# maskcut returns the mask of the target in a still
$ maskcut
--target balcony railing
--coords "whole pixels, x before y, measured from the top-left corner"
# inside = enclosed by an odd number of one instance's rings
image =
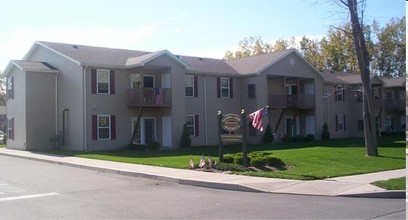
[[[384,102],[384,106],[385,110],[390,111],[400,111],[398,110],[404,111],[406,106],[405,99],[386,99]]]
[[[315,109],[315,96],[313,95],[305,95],[299,94],[301,95],[270,95],[269,98],[269,106],[272,108],[290,108],[309,109]]]
[[[171,107],[172,101],[171,96],[171,89],[159,88],[143,88],[141,89],[132,89],[128,90],[128,107]]]

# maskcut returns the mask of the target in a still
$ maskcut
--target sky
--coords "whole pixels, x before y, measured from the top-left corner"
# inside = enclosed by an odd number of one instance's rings
[[[335,26],[345,23],[349,19],[347,9],[336,4],[334,0],[11,0],[0,0],[0,71],[4,70],[7,64],[11,60],[23,58],[35,41],[46,41],[147,51],[157,51],[167,49],[173,54],[215,58],[222,58],[227,50],[236,51],[238,43],[246,37],[258,36],[267,42],[273,43],[278,39],[287,39],[293,36],[298,40],[303,36],[315,39],[320,39],[326,35],[331,25]],[[367,0],[364,21],[369,24],[375,18],[382,26],[389,22],[391,18],[405,16],[407,7],[404,0]]]

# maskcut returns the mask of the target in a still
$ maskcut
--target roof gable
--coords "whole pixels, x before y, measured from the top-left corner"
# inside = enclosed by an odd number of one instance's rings
[[[15,67],[19,69],[20,71],[24,71],[29,72],[27,71],[34,72],[57,73],[60,71],[59,70],[49,64],[45,62],[30,61],[18,60],[11,60],[7,66],[4,72],[5,75],[7,76],[13,67]]]

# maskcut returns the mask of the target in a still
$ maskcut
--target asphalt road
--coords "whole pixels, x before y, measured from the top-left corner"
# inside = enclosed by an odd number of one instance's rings
[[[241,192],[211,189],[181,185],[173,183],[100,172],[24,159],[5,156],[0,156],[0,219],[150,219],[266,219],[405,219],[406,199],[380,199],[308,196]]]

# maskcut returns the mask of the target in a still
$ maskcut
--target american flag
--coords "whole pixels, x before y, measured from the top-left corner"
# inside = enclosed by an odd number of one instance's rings
[[[202,156],[199,163],[199,167],[202,168],[204,167],[206,163],[203,156]]]
[[[252,121],[252,126],[257,129],[261,131],[263,131],[262,120],[263,117],[267,115],[268,115],[268,110],[265,106],[264,108],[258,110],[248,115],[250,116],[248,116]]]

